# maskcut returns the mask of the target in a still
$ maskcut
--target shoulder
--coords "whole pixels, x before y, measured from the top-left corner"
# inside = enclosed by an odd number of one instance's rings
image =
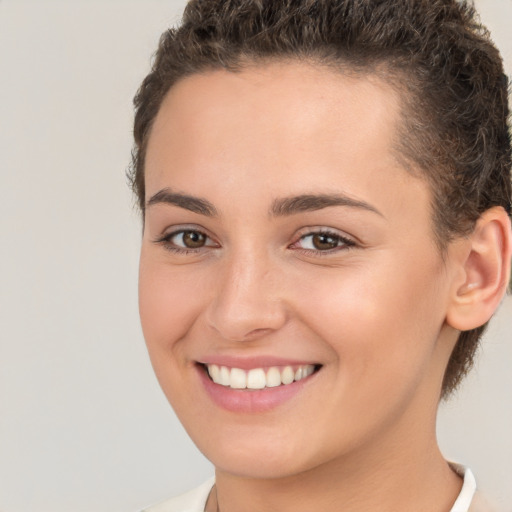
[[[148,507],[141,512],[204,512],[204,510],[208,496],[215,482],[214,478],[212,477],[198,487],[187,492],[158,504]]]

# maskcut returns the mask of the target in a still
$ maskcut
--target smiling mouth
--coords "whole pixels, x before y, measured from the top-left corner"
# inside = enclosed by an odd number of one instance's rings
[[[222,366],[214,364],[202,364],[210,379],[215,383],[232,389],[243,390],[243,389],[256,390],[286,386],[294,382],[299,381],[308,377],[319,370],[321,365],[308,364],[295,366],[285,366],[281,367],[275,366],[267,368],[255,368],[248,370],[232,367]]]

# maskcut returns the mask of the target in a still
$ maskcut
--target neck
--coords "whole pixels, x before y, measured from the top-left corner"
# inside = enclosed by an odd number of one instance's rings
[[[220,470],[216,471],[216,492],[206,510],[213,512],[217,511],[217,502],[219,512],[309,512],[316,509],[325,512],[338,512],[345,509],[354,512],[366,512],[373,509],[382,512],[407,512],[413,509],[417,512],[449,511],[461,489],[462,481],[449,467],[439,450],[435,434],[435,408],[427,422],[417,422],[418,416],[413,415],[414,425],[404,417],[401,428],[395,428],[374,439],[372,443],[343,456],[298,474],[271,479],[257,478],[235,475]],[[431,430],[426,433],[424,425],[432,425]]]
[[[357,464],[347,458],[343,461],[334,461],[300,474],[272,480],[246,478],[217,471],[216,476],[217,480],[213,511],[226,512],[308,512],[312,510],[321,510],[325,512],[337,512],[341,510],[349,510],[353,512],[366,512],[371,509],[386,512],[409,511],[413,509],[417,512],[445,511],[450,510],[460,490],[462,482],[452,471],[437,449],[434,454],[412,457],[405,460],[389,459],[371,460],[362,465],[359,455]]]

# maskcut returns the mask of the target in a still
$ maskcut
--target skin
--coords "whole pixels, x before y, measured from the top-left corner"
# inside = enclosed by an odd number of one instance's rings
[[[216,467],[216,492],[209,497],[208,510],[216,510],[217,499],[222,512],[289,511],[409,511],[449,511],[462,485],[440,454],[435,435],[435,420],[443,373],[459,332],[447,319],[452,312],[454,290],[461,290],[467,276],[461,267],[471,250],[467,241],[453,242],[442,259],[434,241],[430,207],[431,194],[426,183],[401,168],[392,146],[400,116],[399,101],[392,89],[372,76],[350,77],[304,63],[287,63],[248,68],[238,73],[215,71],[185,78],[170,90],[157,116],[149,141],[146,163],[147,206],[140,264],[140,315],[150,357],[161,386],[192,439]],[[196,363],[211,355],[241,357],[272,356],[297,359],[323,365],[301,392],[275,409],[257,414],[229,412],[215,404],[204,391]],[[370,206],[339,205],[281,215],[269,214],[276,200],[307,194],[338,194]],[[216,211],[215,217],[192,211],[182,206],[148,200],[164,189],[209,201]],[[206,245],[185,253],[172,251],[183,239],[178,236],[163,242],[162,238],[184,228],[206,234]],[[351,241],[328,250],[313,250],[311,234],[323,229]]]

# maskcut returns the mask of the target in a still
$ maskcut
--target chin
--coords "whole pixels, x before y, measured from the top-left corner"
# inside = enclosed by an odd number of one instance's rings
[[[287,478],[311,469],[304,461],[290,460],[269,455],[256,450],[251,454],[243,454],[223,455],[208,457],[218,471],[234,475],[241,478],[256,479],[282,479]]]
[[[257,436],[255,432],[247,436],[240,433],[229,432],[222,436],[215,436],[216,439],[194,436],[194,433],[190,433],[193,440],[204,455],[210,460],[217,470],[244,478],[268,479],[283,478],[308,470],[308,455],[296,443],[283,441],[282,435],[276,435],[276,430],[268,436]]]

